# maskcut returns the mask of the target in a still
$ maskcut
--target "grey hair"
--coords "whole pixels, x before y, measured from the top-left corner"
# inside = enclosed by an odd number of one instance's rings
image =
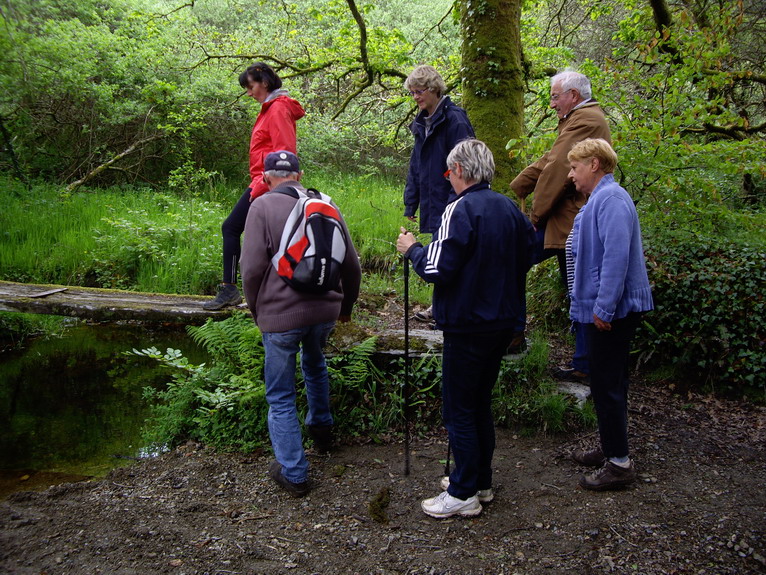
[[[284,178],[295,179],[301,174],[298,172],[294,172],[286,170],[271,170],[263,173],[270,178],[276,178],[280,179]]]
[[[415,68],[406,79],[404,83],[404,88],[409,91],[414,87],[421,87],[429,90],[435,93],[440,97],[446,92],[447,88],[446,84],[435,68],[429,65],[422,65]]]
[[[592,97],[591,83],[586,75],[570,70],[566,70],[551,77],[550,82],[552,87],[560,82],[562,91],[575,90],[579,93],[582,98],[586,100]]]
[[[485,181],[489,182],[494,178],[495,164],[493,154],[487,145],[478,139],[470,138],[461,141],[452,149],[447,158],[446,164],[450,170],[454,169],[456,164],[460,165],[462,169],[463,175],[462,179],[467,182],[476,182]]]

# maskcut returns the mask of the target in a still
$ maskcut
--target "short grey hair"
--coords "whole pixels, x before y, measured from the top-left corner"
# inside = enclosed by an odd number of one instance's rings
[[[446,92],[447,88],[446,84],[435,68],[429,65],[422,65],[415,68],[406,79],[404,83],[404,88],[409,91],[414,87],[422,87],[435,93],[440,97]]]
[[[270,178],[286,178],[298,180],[297,179],[300,174],[301,173],[284,170],[271,170],[263,173]]]
[[[560,82],[562,91],[575,90],[579,93],[582,98],[586,100],[592,97],[591,83],[588,77],[581,73],[570,70],[566,70],[551,77],[550,82],[552,87]]]
[[[452,149],[447,158],[446,164],[450,170],[454,169],[456,164],[460,165],[462,169],[463,175],[462,179],[467,182],[476,182],[485,181],[489,182],[493,179],[495,170],[495,164],[493,154],[487,145],[478,139],[470,138],[461,141]]]

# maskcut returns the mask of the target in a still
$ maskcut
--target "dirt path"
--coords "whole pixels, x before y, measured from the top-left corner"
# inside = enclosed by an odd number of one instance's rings
[[[404,476],[402,444],[345,446],[329,456],[310,456],[316,488],[308,498],[295,500],[276,488],[267,477],[268,454],[238,456],[218,454],[196,445],[188,445],[164,456],[117,470],[104,480],[60,485],[41,492],[16,493],[0,504],[0,572],[16,574],[285,574],[560,574],[766,574],[766,409],[701,397],[681,399],[657,387],[634,385],[631,408],[631,438],[641,481],[623,492],[591,493],[576,487],[581,470],[565,457],[572,445],[593,442],[594,437],[523,438],[499,429],[495,465],[496,499],[475,519],[432,520],[419,511],[419,500],[436,494],[446,449],[443,436],[413,440],[410,476]],[[382,500],[387,493],[389,504],[381,506],[388,523],[373,520],[369,502]]]

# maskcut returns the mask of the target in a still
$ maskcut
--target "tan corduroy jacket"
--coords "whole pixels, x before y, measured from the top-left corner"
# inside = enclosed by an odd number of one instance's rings
[[[603,111],[594,99],[574,110],[558,123],[559,134],[552,148],[538,160],[523,170],[511,183],[511,187],[520,199],[534,193],[530,218],[535,226],[546,225],[544,248],[563,249],[576,214],[586,201],[584,194],[578,193],[567,176],[569,169],[567,154],[576,143],[587,138],[602,138],[611,143],[610,131]]]

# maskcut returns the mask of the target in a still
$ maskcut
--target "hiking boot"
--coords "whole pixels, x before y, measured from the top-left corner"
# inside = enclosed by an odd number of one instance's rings
[[[275,482],[292,496],[297,498],[305,496],[309,493],[311,488],[308,480],[298,483],[294,483],[285,478],[282,472],[282,465],[274,459],[269,466],[269,475]]]
[[[437,518],[447,518],[455,515],[468,516],[475,516],[481,513],[482,507],[475,495],[465,500],[455,498],[445,491],[433,498],[423,500],[421,503],[422,510],[429,516]]]
[[[420,311],[416,312],[413,316],[414,319],[421,322],[429,323],[433,322],[433,317],[432,308],[430,305],[427,309]]]
[[[610,461],[607,461],[604,466],[590,474],[582,476],[579,483],[585,489],[597,491],[611,490],[625,487],[635,482],[636,478],[636,472],[632,460],[628,468],[621,467]]]
[[[309,435],[313,441],[315,448],[322,453],[327,453],[331,451],[334,445],[333,432],[332,434],[333,426],[331,425],[308,425],[307,430]]]
[[[203,309],[211,311],[218,310],[228,306],[234,306],[239,305],[242,301],[242,297],[236,285],[232,284],[220,284],[217,289],[217,296],[212,300],[206,302],[202,305]]]
[[[513,338],[506,351],[502,359],[510,360],[517,359],[523,356],[526,352],[528,348],[528,344],[525,335],[525,331],[514,333]]]
[[[477,491],[476,496],[480,503],[488,503],[492,501],[494,497],[493,489],[489,488],[487,489],[482,489]],[[443,476],[440,482],[440,485],[443,491],[447,491],[450,483],[448,476]]]
[[[572,381],[581,383],[585,383],[589,381],[589,375],[583,372],[573,369],[556,367],[552,370],[552,374],[555,379],[566,381]]]
[[[588,467],[602,467],[606,460],[601,449],[597,448],[589,450],[578,448],[573,451],[570,456],[574,462],[580,465]]]

